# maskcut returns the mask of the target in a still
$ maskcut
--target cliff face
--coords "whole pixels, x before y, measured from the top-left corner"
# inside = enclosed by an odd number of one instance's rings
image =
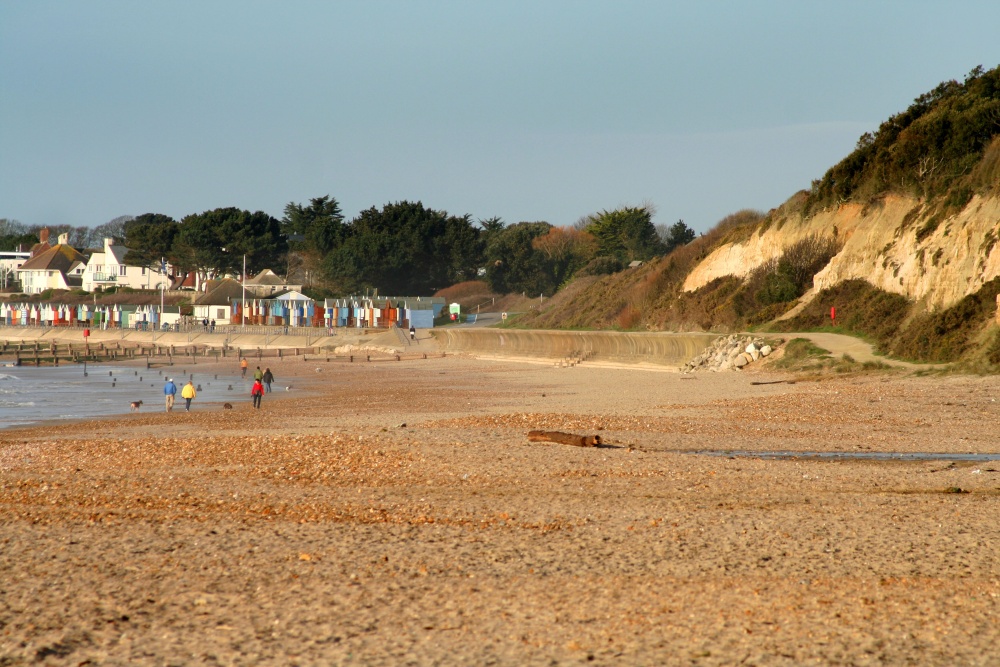
[[[863,279],[886,291],[902,294],[916,300],[924,299],[933,308],[945,307],[978,290],[984,283],[1000,274],[1000,198],[975,196],[959,214],[942,219],[934,231],[917,240],[918,231],[926,226],[930,214],[920,201],[900,196],[889,196],[881,204],[866,206],[851,203],[804,218],[799,213],[779,214],[771,224],[755,232],[745,241],[721,245],[694,268],[685,281],[683,290],[693,291],[720,277],[731,275],[743,277],[764,262],[781,255],[785,248],[810,235],[831,236],[835,231],[843,248],[814,279],[814,289],[819,290],[849,279]]]

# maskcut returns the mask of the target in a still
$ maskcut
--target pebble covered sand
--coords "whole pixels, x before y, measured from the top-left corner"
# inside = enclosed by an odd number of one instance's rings
[[[690,375],[589,366],[566,367],[448,358],[357,364],[287,359],[271,367],[294,388],[266,395],[259,413],[242,396],[231,411],[197,401],[191,414],[144,405],[142,413],[0,432],[0,665],[450,665],[599,664],[674,665],[994,665],[1000,663],[998,608],[1000,592],[1000,462],[768,459],[691,454],[696,450],[1000,453],[1000,378],[882,373],[760,384],[794,377],[758,370]],[[604,447],[586,448],[527,441],[533,428],[602,436]]]

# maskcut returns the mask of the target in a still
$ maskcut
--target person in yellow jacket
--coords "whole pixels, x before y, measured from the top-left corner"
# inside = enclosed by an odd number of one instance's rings
[[[185,411],[190,411],[191,402],[196,396],[196,392],[192,382],[189,380],[187,384],[182,388],[181,396],[185,399],[186,403]]]

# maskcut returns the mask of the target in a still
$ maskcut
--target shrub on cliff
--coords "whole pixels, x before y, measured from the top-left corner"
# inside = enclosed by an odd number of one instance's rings
[[[916,317],[899,335],[892,348],[893,354],[901,357],[936,362],[950,362],[958,360],[974,346],[976,337],[987,322],[992,321],[996,313],[996,298],[1000,290],[1000,278],[995,278],[982,286],[976,293],[968,295],[949,308]]]
[[[822,179],[814,182],[805,211],[849,200],[866,200],[886,192],[899,191],[920,197],[944,196],[949,198],[951,208],[961,208],[976,190],[997,191],[997,180],[984,179],[977,168],[993,138],[1000,134],[1000,67],[987,71],[979,66],[970,72],[962,83],[947,81],[917,98],[909,108],[883,122],[875,133],[866,133],[860,138],[854,151],[829,170]]]
[[[863,280],[857,279],[843,282],[831,288],[822,290],[796,317],[772,323],[771,328],[776,331],[802,331],[822,328],[831,326],[830,313],[831,306],[836,308],[836,326],[846,333],[856,334],[872,340],[883,351],[888,351],[912,305],[904,296],[883,291]]]

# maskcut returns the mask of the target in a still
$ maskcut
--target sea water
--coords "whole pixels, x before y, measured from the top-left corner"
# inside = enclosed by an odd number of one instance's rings
[[[192,403],[192,411],[209,408],[206,403],[250,401],[251,382],[236,376],[197,373],[197,366],[150,369],[117,367],[98,364],[68,364],[57,367],[0,367],[0,429],[58,419],[74,419],[130,413],[130,402],[142,400],[141,412],[164,412],[164,389],[165,377],[171,377],[178,388],[174,411],[185,409],[180,389],[192,377],[198,394]]]

